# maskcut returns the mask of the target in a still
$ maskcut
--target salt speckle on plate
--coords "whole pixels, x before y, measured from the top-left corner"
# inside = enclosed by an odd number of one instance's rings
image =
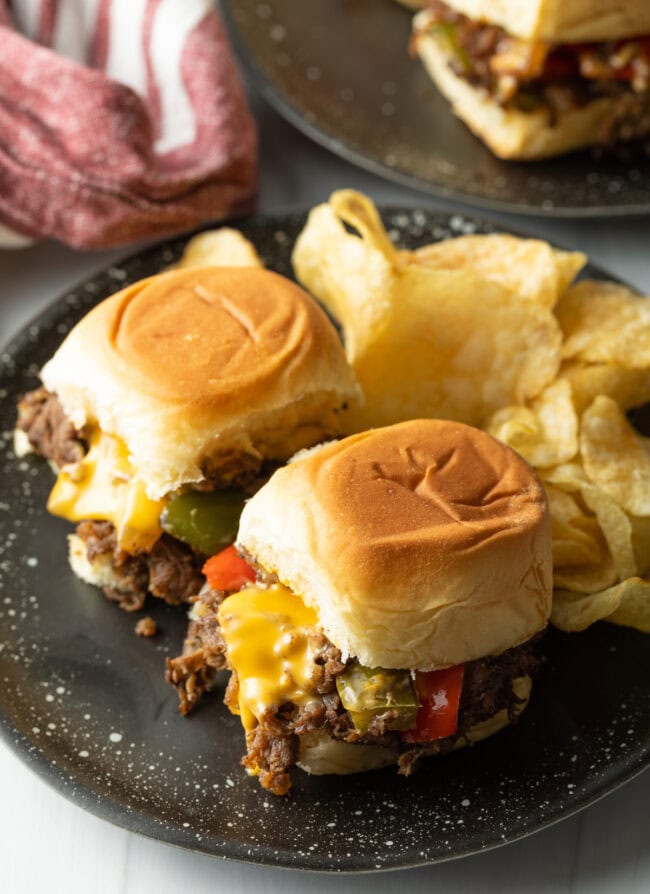
[[[121,742],[123,737],[121,733],[116,732],[112,732],[109,734],[109,738],[112,743],[117,743]]]

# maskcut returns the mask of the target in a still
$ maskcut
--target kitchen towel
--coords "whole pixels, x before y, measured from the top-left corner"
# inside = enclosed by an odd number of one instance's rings
[[[5,227],[17,234],[12,238],[4,230],[4,244],[20,243],[22,237],[53,237],[76,247],[97,248],[121,244],[154,235],[183,230],[207,219],[214,220],[250,210],[256,187],[256,131],[214,0],[0,0],[0,240]]]

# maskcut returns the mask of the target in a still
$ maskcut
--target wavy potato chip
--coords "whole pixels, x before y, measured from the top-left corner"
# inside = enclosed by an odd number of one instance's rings
[[[486,430],[495,437],[512,447],[534,466],[539,468],[555,466],[573,460],[578,450],[578,421],[573,404],[570,384],[565,381],[556,381],[545,388],[541,395],[532,401],[530,407],[517,406],[504,408],[493,415],[486,426]]]
[[[638,575],[638,568],[633,543],[633,533],[631,521],[626,513],[618,506],[614,500],[597,487],[590,485],[582,485],[580,494],[586,506],[594,513],[607,544],[610,553],[616,570],[618,579],[622,580]]]
[[[650,633],[650,582],[634,577],[601,591],[587,594],[555,590],[550,621],[559,629],[569,632],[582,631],[597,621],[606,620],[620,625],[633,627],[645,633]]]
[[[564,336],[564,342],[562,354],[564,359],[572,358],[593,363],[614,363],[626,368],[643,369],[650,367],[650,301],[622,285],[610,282],[585,280],[568,289],[561,298],[555,310],[556,315]]]
[[[590,407],[581,416],[580,449],[585,471],[590,480],[630,514],[640,516],[650,516],[650,439],[644,437],[635,431],[613,398],[601,396],[595,399]]]
[[[629,369],[619,365],[610,363],[591,364],[578,361],[569,361],[562,364],[558,379],[570,382],[576,412],[581,413],[590,406],[596,397],[602,395],[612,397],[623,410],[639,407],[650,400],[650,369]]]
[[[543,471],[542,478],[549,500],[552,522],[557,518],[566,522],[568,512],[573,503],[571,522],[574,528],[586,528],[589,520],[589,530],[593,538],[593,524],[597,526],[611,559],[600,577],[592,567],[580,578],[581,582],[579,586],[567,579],[564,568],[555,567],[555,584],[570,590],[590,591],[585,581],[600,580],[603,585],[592,590],[602,589],[618,580],[634,576],[640,572],[642,566],[637,560],[637,552],[643,548],[645,535],[650,536],[650,529],[638,524],[635,530],[631,517],[607,494],[589,480],[579,461]],[[554,551],[554,565],[584,565],[583,552],[576,549],[573,560],[570,543],[561,556]],[[565,498],[561,502],[560,495]]]
[[[589,595],[614,585],[617,580],[617,573],[610,555],[602,563],[594,565],[570,566],[554,569],[553,579],[555,588],[554,593],[561,589],[568,592]]]
[[[580,460],[577,459],[571,462],[562,464],[552,468],[540,470],[540,476],[545,484],[551,484],[568,493],[573,493],[580,490],[583,484],[590,484]]]
[[[293,263],[299,280],[341,321],[348,358],[364,391],[366,406],[352,415],[352,428],[360,429],[410,418],[440,416],[477,425],[502,406],[522,403],[540,393],[559,370],[560,330],[550,310],[540,305],[522,300],[515,293],[468,270],[439,270],[403,261],[390,242],[372,202],[357,193],[347,191],[334,194],[329,204],[313,210],[294,248]],[[361,235],[349,234],[342,221],[355,228]]]
[[[305,227],[298,237],[293,252],[292,261],[297,278],[312,294],[319,298],[344,329],[347,353],[349,358],[364,350],[366,341],[372,341],[375,330],[380,327],[390,308],[389,301],[394,275],[394,253],[375,250],[360,238],[347,232],[341,218],[330,204],[323,204],[311,210]]]
[[[608,548],[596,518],[588,513],[575,497],[549,485],[545,487],[550,509],[554,566],[556,571],[566,566],[590,566],[606,564],[608,560]]]
[[[262,263],[253,244],[248,240],[237,230],[225,227],[219,229],[202,232],[193,237],[187,242],[182,255],[175,268],[183,268],[203,266],[263,267]]]
[[[515,292],[523,299],[536,302],[547,308],[552,308],[586,262],[586,256],[579,252],[558,251],[542,240],[521,238],[504,234],[462,236],[427,245],[409,253],[412,262],[437,269],[468,269]]]
[[[545,483],[551,518],[552,544],[555,586],[576,592],[589,593],[611,586],[618,578],[617,569],[598,521],[585,505],[580,494],[569,494]]]
[[[632,627],[644,633],[650,633],[650,582],[639,578],[633,578],[622,582],[619,587],[617,596],[620,600],[618,607],[605,619],[609,622],[624,626]]]

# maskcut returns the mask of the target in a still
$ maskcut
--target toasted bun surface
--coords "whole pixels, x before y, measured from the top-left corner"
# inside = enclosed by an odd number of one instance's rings
[[[530,112],[504,108],[485,90],[472,84],[455,74],[449,64],[449,54],[441,41],[433,34],[416,31],[414,38],[417,51],[438,89],[451,102],[454,113],[498,156],[505,159],[532,160],[555,156],[601,143],[606,124],[619,102],[616,98],[603,97],[595,99],[583,106],[560,113],[552,121],[549,110],[543,108]],[[415,17],[416,24],[426,20],[421,18],[429,15],[426,11]],[[633,136],[643,136],[641,130]]]
[[[447,5],[472,19],[499,25],[511,34],[528,39],[544,39],[555,43],[562,42],[604,41],[650,33],[650,4],[645,0],[555,0],[445,0]]]
[[[427,670],[458,664],[503,651],[525,641],[546,625],[551,605],[551,546],[549,514],[543,489],[531,468],[514,452],[485,433],[462,424],[444,420],[415,420],[359,434],[317,449],[276,472],[244,508],[237,543],[317,611],[320,624],[334,644],[366,665]]]
[[[355,385],[335,330],[323,312],[303,290],[285,278],[263,269],[206,267],[174,271],[140,281],[100,303],[72,331],[41,373],[45,386],[58,395],[66,413],[79,429],[89,422],[125,440],[133,463],[144,479],[149,495],[155,498],[183,484],[202,480],[202,463],[216,455],[242,451],[258,451],[271,458],[287,458],[294,450],[318,440],[318,434],[333,429],[332,411],[355,394]]]

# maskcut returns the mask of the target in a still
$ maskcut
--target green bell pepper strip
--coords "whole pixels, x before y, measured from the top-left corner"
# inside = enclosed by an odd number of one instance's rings
[[[403,730],[412,728],[415,724],[419,703],[410,673],[404,670],[377,668],[370,668],[355,662],[336,678],[337,690],[343,706],[350,714],[356,730],[361,734],[365,734],[374,718],[388,711],[394,711],[396,715],[388,720],[386,728],[391,729]]]
[[[163,530],[192,547],[196,551],[211,556],[234,541],[246,497],[242,490],[232,489],[210,492],[188,491],[172,497],[162,513],[160,523]]]

